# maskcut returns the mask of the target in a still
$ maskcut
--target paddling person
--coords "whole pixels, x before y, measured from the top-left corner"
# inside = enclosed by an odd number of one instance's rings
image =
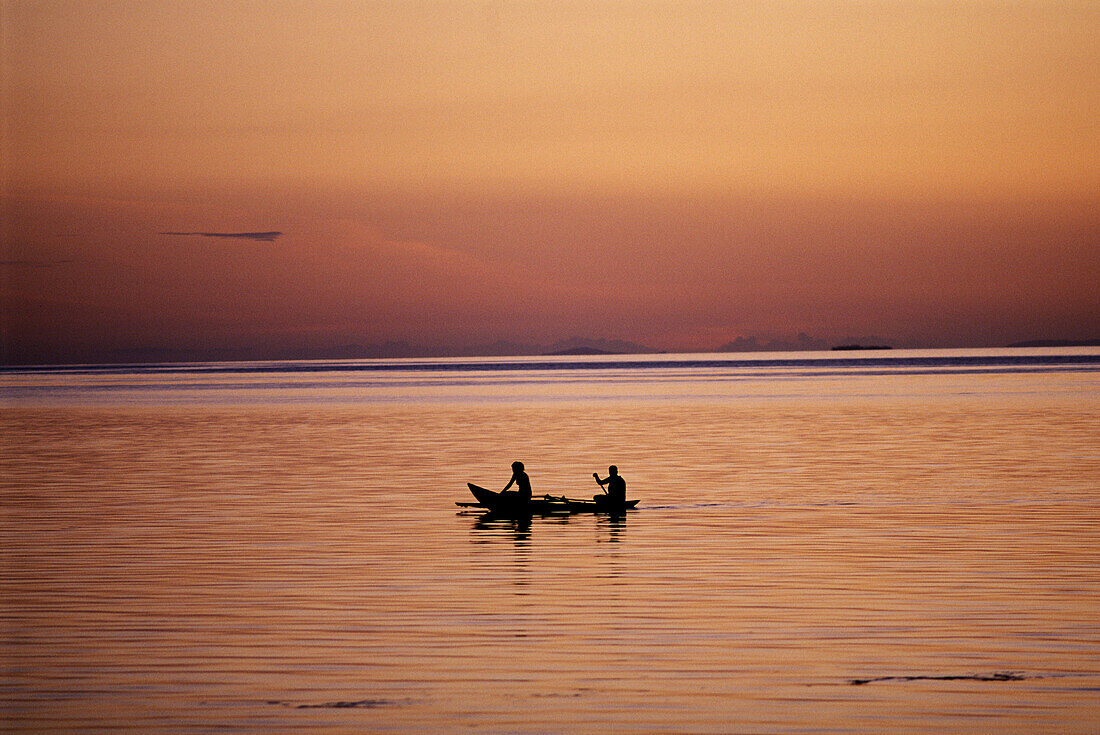
[[[512,476],[508,483],[501,492],[501,495],[520,504],[525,504],[529,503],[532,497],[531,487],[529,478],[524,469],[523,462],[516,461],[511,464]],[[515,483],[517,490],[510,492],[507,491]]]
[[[597,473],[593,473],[593,476],[599,485],[606,486],[605,494],[597,495],[593,498],[596,502],[612,504],[618,506],[624,505],[626,501],[626,485],[625,481],[618,473],[617,467],[613,465],[608,468],[608,478],[601,479]]]

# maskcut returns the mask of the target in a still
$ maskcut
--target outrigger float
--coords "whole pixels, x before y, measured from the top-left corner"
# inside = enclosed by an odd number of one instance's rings
[[[532,498],[528,503],[517,504],[512,493],[502,498],[502,494],[468,482],[469,489],[478,502],[456,502],[457,506],[465,508],[481,508],[490,513],[501,515],[537,515],[591,513],[618,514],[635,507],[639,501],[631,500],[621,504],[547,495]]]

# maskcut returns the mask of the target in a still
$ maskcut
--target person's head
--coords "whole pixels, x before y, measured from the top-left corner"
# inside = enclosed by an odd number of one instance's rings
[[[513,472],[521,472],[525,469],[523,463],[519,461],[514,461],[511,466]]]
[[[618,474],[617,466],[611,465],[608,469],[609,475],[614,476]]]

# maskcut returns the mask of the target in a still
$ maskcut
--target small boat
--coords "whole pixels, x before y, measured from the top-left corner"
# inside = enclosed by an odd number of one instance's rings
[[[456,502],[457,506],[469,508],[483,508],[494,514],[507,515],[529,514],[536,515],[583,513],[618,513],[635,507],[639,501],[631,500],[621,505],[582,499],[573,499],[562,496],[551,496],[533,497],[529,503],[517,505],[512,494],[502,497],[500,493],[484,488],[468,482],[468,487],[478,502]]]

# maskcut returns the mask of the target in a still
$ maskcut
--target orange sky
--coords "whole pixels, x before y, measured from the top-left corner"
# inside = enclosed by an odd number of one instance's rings
[[[3,210],[0,294],[5,359],[72,359],[140,347],[318,346],[398,340],[453,349],[500,339],[547,342],[575,335],[633,340],[666,349],[711,349],[738,336],[812,335],[827,340],[873,335],[901,344],[986,345],[1039,337],[1100,337],[1100,4],[1088,2],[513,2],[0,2],[3,54]],[[160,233],[283,232],[274,242]]]

